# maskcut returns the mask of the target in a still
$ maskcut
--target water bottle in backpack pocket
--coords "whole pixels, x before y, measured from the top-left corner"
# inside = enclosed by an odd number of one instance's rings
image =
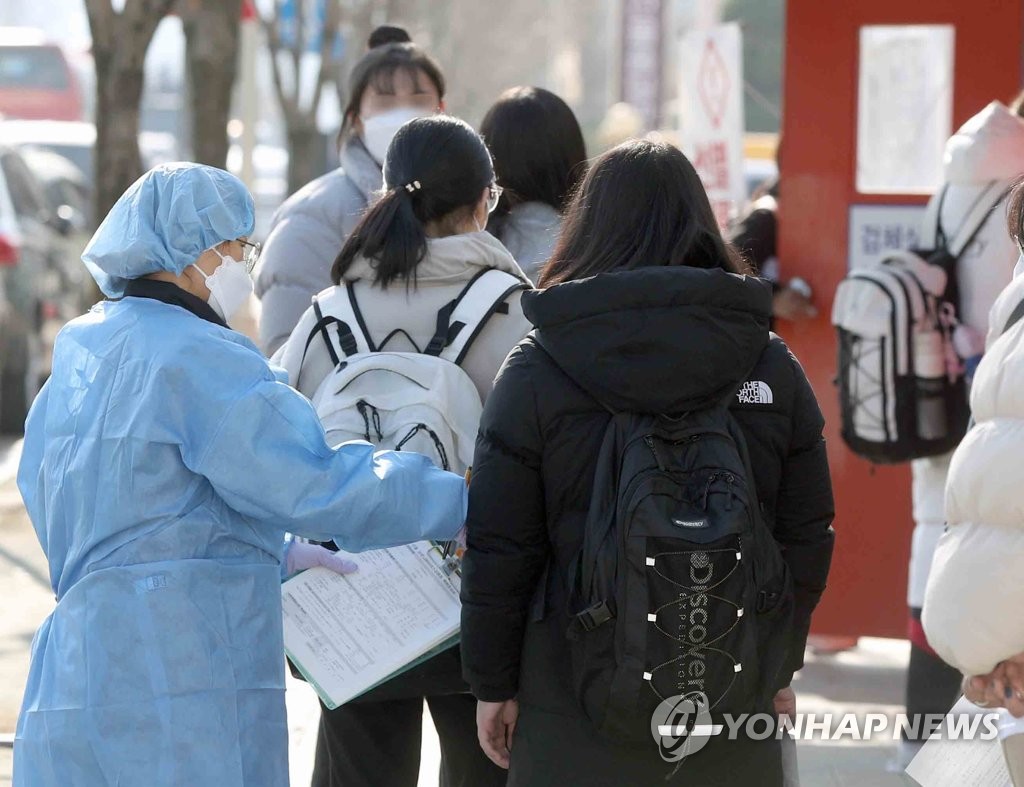
[[[620,414],[612,418],[597,463],[594,491],[583,542],[570,578],[570,648],[576,697],[598,732],[616,743],[652,744],[650,719],[663,700],[676,696],[703,697],[712,716],[769,711],[792,634],[792,582],[778,547],[761,516],[743,438],[725,405],[676,419]]]
[[[915,331],[913,338],[913,366],[917,404],[916,413],[916,426],[918,436],[925,440],[941,440],[947,437],[949,430],[946,397],[947,374],[946,355],[946,338],[940,329],[927,329]]]

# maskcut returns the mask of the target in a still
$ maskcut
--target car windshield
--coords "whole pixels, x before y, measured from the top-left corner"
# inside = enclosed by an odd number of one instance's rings
[[[57,143],[52,143],[45,140],[39,140],[33,143],[34,147],[50,150],[62,156],[72,162],[88,180],[92,180],[92,147],[85,145],[77,145]]]
[[[9,89],[13,88],[45,90],[66,90],[69,86],[68,74],[60,51],[53,47],[4,46],[0,48],[0,89]]]

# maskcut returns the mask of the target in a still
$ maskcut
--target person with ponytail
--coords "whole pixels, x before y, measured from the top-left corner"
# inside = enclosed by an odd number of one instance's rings
[[[445,78],[437,61],[411,42],[408,33],[400,27],[382,26],[370,34],[367,51],[352,69],[348,88],[349,99],[339,137],[340,167],[311,182],[290,197],[277,211],[261,256],[255,291],[262,304],[259,340],[261,348],[269,357],[283,344],[315,294],[329,285],[331,262],[365,210],[374,193],[380,190],[384,155],[397,130],[410,119],[444,112]]]
[[[526,285],[527,279],[503,244],[484,229],[501,193],[487,148],[478,134],[462,120],[439,115],[409,121],[397,132],[385,158],[383,193],[356,226],[336,258],[331,275],[335,286],[320,294],[274,359],[287,371],[290,384],[310,398],[335,367],[328,344],[317,340],[317,325],[345,319],[329,310],[336,290],[344,289],[362,316],[361,330],[376,351],[424,352],[436,333],[438,314],[484,271],[497,268]],[[418,781],[423,700],[427,703],[441,742],[441,785],[504,786],[506,773],[484,755],[476,739],[476,704],[461,676],[461,652],[456,646],[350,703],[322,713],[313,787],[415,787]],[[531,329],[519,303],[524,290],[518,289],[496,304],[492,315],[481,326],[460,365],[486,402],[494,379],[510,351]]]

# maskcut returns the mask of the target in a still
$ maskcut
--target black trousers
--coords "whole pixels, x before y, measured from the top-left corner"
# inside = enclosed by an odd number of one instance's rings
[[[922,717],[926,714],[946,714],[960,696],[962,677],[961,673],[941,660],[938,656],[912,643],[907,675],[906,692],[906,709],[911,721],[911,727],[916,717]],[[922,721],[916,735],[904,727],[902,739],[912,741],[924,741],[929,734]]]
[[[424,697],[348,704],[332,711],[322,706],[312,787],[416,787],[419,778]],[[476,729],[476,700],[469,693],[425,697],[437,731],[441,748],[440,787],[504,787],[508,773],[492,763],[479,747]]]

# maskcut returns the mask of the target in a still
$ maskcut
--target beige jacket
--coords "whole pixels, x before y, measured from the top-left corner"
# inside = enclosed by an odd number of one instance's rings
[[[486,232],[474,232],[429,240],[427,254],[417,268],[415,283],[395,282],[385,290],[373,283],[372,262],[365,259],[358,260],[346,274],[345,280],[354,282],[355,299],[364,319],[367,332],[377,346],[392,332],[400,329],[409,335],[397,334],[381,349],[399,352],[418,351],[425,347],[434,334],[438,312],[458,295],[473,277],[483,269],[497,268],[529,281],[501,242]],[[533,328],[521,312],[521,290],[508,298],[509,314],[494,313],[473,343],[462,365],[484,402],[492,387],[494,378],[509,352]],[[304,314],[288,340],[273,357],[272,362],[287,370],[289,382],[310,399],[334,366],[323,341],[314,340],[306,346],[317,320],[312,306]]]

